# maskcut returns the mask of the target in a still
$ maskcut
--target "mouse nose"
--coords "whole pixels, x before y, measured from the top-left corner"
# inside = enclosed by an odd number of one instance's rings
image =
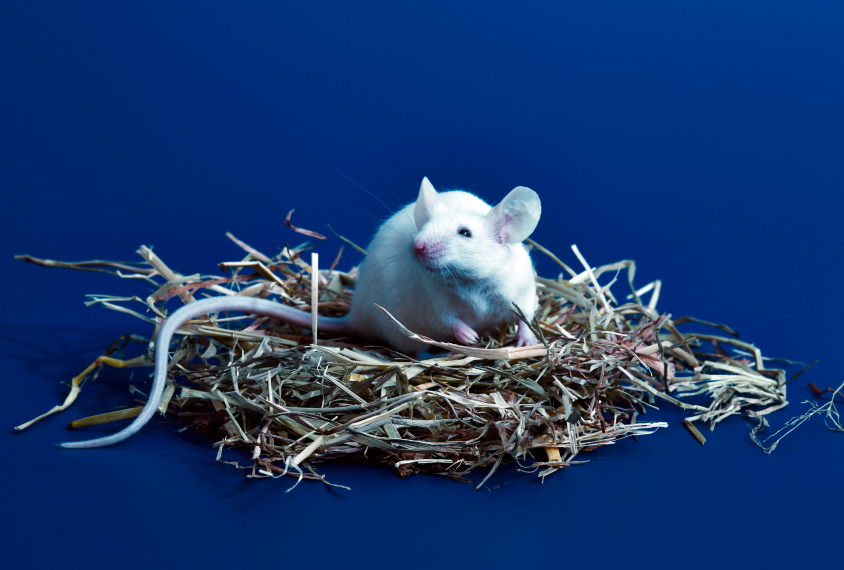
[[[445,247],[441,241],[430,242],[425,240],[414,241],[413,245],[415,256],[424,263],[435,261],[443,254]]]

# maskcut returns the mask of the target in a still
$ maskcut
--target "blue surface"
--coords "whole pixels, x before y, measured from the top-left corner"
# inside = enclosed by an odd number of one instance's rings
[[[282,224],[285,213],[295,207],[294,224],[321,232],[327,220],[340,232],[364,244],[389,210],[345,177],[349,177],[392,208],[413,199],[424,174],[438,187],[467,187],[493,202],[518,184],[534,188],[543,199],[543,217],[533,237],[575,266],[569,245],[576,242],[592,265],[636,258],[639,284],[662,278],[661,310],[728,323],[767,355],[821,362],[789,388],[790,408],[769,417],[775,427],[805,410],[806,383],[836,387],[840,382],[841,185],[844,178],[844,6],[839,2],[642,2],[628,0],[505,4],[494,2],[367,3],[173,2],[118,3],[8,2],[0,6],[0,216],[3,310],[0,416],[9,430],[64,399],[67,382],[121,334],[151,332],[130,316],[81,305],[86,293],[145,294],[143,286],[109,276],[41,268],[11,260],[18,252],[57,259],[138,259],[134,250],[145,243],[180,273],[219,273],[215,263],[242,254],[223,234],[227,230],[267,253],[300,239]],[[427,476],[401,480],[385,470],[351,466],[326,469],[329,480],[354,487],[352,493],[308,483],[285,495],[290,481],[248,481],[241,472],[216,464],[208,442],[159,422],[115,448],[80,452],[54,449],[51,444],[68,439],[65,422],[126,403],[130,371],[105,370],[72,408],[21,433],[2,435],[1,545],[4,568],[217,567],[224,563],[354,567],[523,566],[661,568],[840,566],[844,436],[813,420],[785,439],[770,457],[751,445],[745,419],[726,420],[701,447],[684,431],[678,410],[661,411],[671,428],[591,454],[594,461],[553,476],[542,485],[510,468],[490,479],[491,492]],[[556,274],[553,264],[537,255],[539,272]],[[333,238],[319,250],[332,258],[340,244]],[[347,267],[361,258],[347,251],[341,263]]]

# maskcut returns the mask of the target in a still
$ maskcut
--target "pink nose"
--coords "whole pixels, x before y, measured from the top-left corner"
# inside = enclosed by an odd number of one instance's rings
[[[432,242],[431,243],[423,241],[414,241],[414,252],[418,258],[426,260],[433,260],[441,256],[445,248],[444,243],[440,241]]]

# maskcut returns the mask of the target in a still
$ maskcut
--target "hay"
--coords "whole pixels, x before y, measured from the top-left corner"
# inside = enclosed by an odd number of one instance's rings
[[[626,438],[650,434],[667,423],[639,421],[661,399],[691,412],[684,424],[702,445],[705,440],[695,424],[714,425],[744,411],[758,420],[787,404],[785,370],[766,368],[761,352],[725,326],[691,318],[674,319],[656,310],[661,284],[658,280],[637,290],[633,285],[636,266],[631,260],[591,268],[575,245],[571,248],[585,269],[576,272],[539,244],[530,244],[553,259],[566,271],[556,278],[537,277],[540,309],[530,325],[542,345],[515,348],[515,326],[508,326],[482,340],[483,347],[433,343],[446,351],[418,360],[352,338],[314,341],[310,333],[263,317],[218,314],[186,323],[172,348],[167,389],[158,410],[202,434],[217,437],[218,460],[226,447],[246,451],[247,463],[224,461],[250,470],[251,478],[287,476],[325,481],[313,468],[319,464],[352,461],[385,464],[402,476],[423,472],[467,482],[470,471],[486,469],[480,488],[504,460],[517,462],[520,469],[542,478],[583,460],[582,454]],[[311,312],[313,269],[301,255],[311,246],[287,247],[271,258],[227,233],[247,254],[241,261],[220,264],[231,277],[185,276],[173,271],[147,247],[140,248],[144,263],[96,261],[64,263],[24,256],[20,259],[42,265],[106,272],[152,285],[156,290],[146,298],[91,295],[87,303],[125,312],[159,327],[168,314],[164,302],[177,296],[186,304],[199,295],[237,295],[270,298]],[[329,269],[318,271],[318,313],[338,317],[348,312],[357,273],[336,270],[343,248]],[[91,373],[103,366],[150,366],[152,353],[127,361],[112,357],[134,338],[124,337],[74,380],[68,401],[33,421],[69,407]],[[133,416],[137,408],[71,422],[75,428]],[[689,322],[712,326],[727,335],[684,333],[677,328]],[[622,276],[631,292],[621,303],[610,290]],[[325,236],[293,227],[288,214],[287,223],[294,231],[325,241]],[[348,245],[363,250],[338,234]],[[598,280],[611,275],[604,286]]]

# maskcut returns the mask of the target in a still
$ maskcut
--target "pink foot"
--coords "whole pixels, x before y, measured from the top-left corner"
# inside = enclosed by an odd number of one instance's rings
[[[540,344],[538,340],[531,330],[522,322],[520,320],[517,333],[517,347],[527,346],[531,346]]]
[[[467,345],[474,344],[478,339],[478,333],[461,320],[456,320],[453,326],[453,331],[456,338],[460,343]]]

